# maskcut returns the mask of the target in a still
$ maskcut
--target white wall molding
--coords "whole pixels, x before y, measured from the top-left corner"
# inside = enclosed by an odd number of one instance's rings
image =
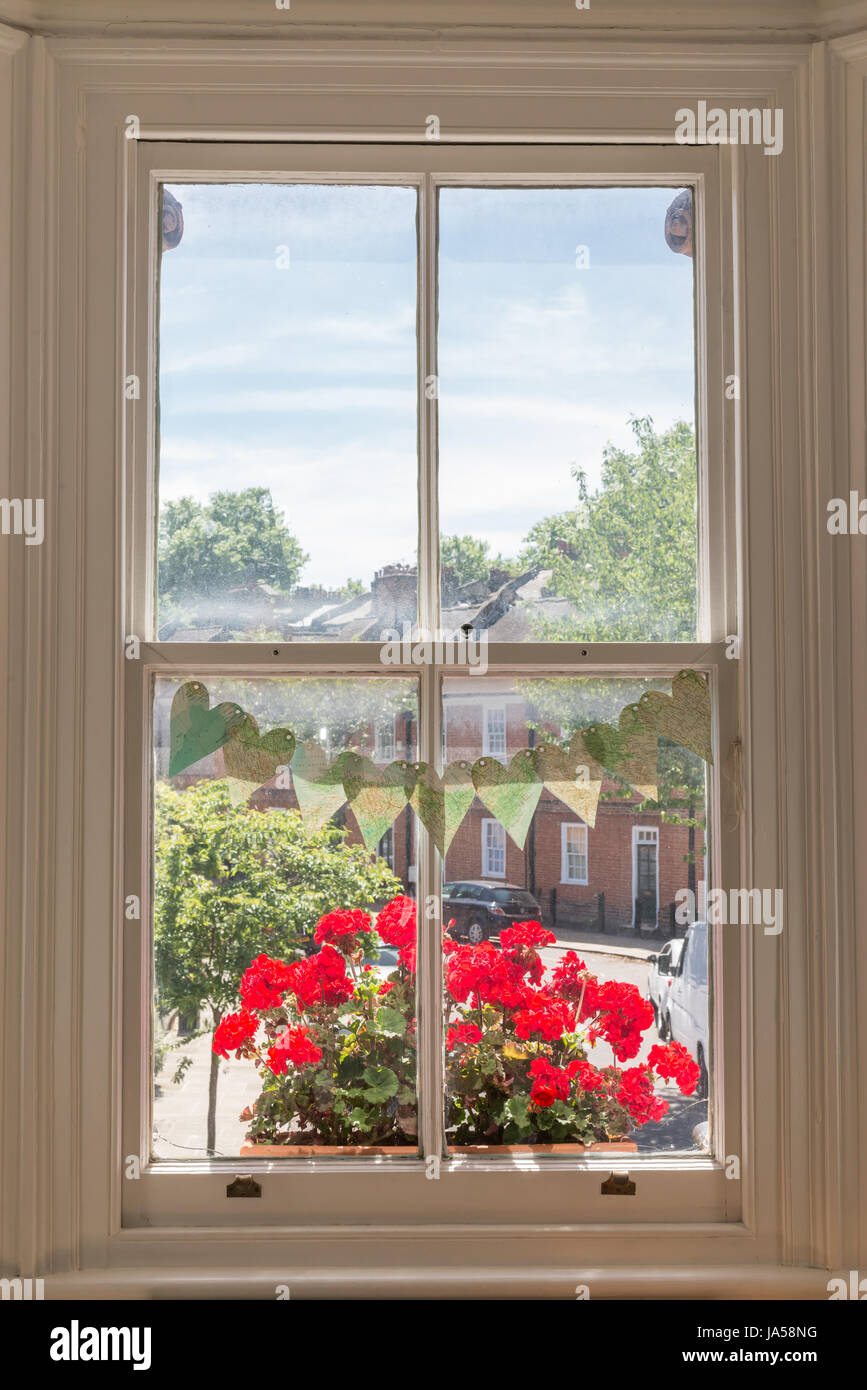
[[[537,1267],[468,1261],[469,1249],[458,1263],[401,1263],[399,1251],[388,1268],[351,1263],[331,1269],[293,1268],[290,1262],[246,1269],[233,1265],[203,1268],[194,1266],[156,1267],[118,1271],[87,1270],[46,1279],[45,1295],[48,1300],[243,1299],[275,1300],[277,1285],[289,1285],[292,1300],[383,1299],[548,1299],[575,1300],[577,1284],[587,1285],[591,1301],[636,1299],[739,1300],[827,1300],[828,1272],[775,1266],[729,1265],[652,1269],[646,1266],[609,1267],[577,1262],[571,1266]]]
[[[867,1107],[857,1101],[867,1030],[857,1031],[856,994],[867,999],[867,950],[853,930],[867,908],[864,796],[867,738],[853,732],[853,712],[867,708],[867,564],[842,537],[827,546],[816,513],[828,496],[867,486],[864,456],[865,368],[864,148],[867,41],[859,36],[812,48],[798,43],[664,45],[590,42],[580,52],[520,41],[381,43],[326,44],[220,43],[91,37],[85,25],[79,37],[28,40],[0,26],[0,100],[17,114],[12,141],[0,148],[0,195],[11,189],[12,219],[0,227],[0,270],[16,288],[10,333],[0,339],[0,373],[21,393],[6,457],[18,495],[45,496],[54,529],[9,615],[9,656],[22,677],[9,696],[6,855],[21,871],[7,881],[3,1140],[5,1245],[22,1271],[54,1272],[48,1297],[259,1292],[276,1278],[249,1249],[256,1232],[235,1235],[236,1256],[216,1254],[226,1232],[118,1231],[119,1143],[117,1013],[97,1005],[119,982],[117,806],[113,778],[120,729],[115,704],[121,579],[116,517],[121,505],[119,397],[112,396],[124,326],[106,310],[123,302],[121,185],[128,151],[118,131],[133,110],[147,129],[265,138],[413,133],[434,92],[445,126],[464,138],[515,136],[670,142],[672,110],[693,97],[784,106],[787,147],[778,161],[744,150],[730,166],[740,207],[764,232],[739,270],[748,312],[740,347],[756,391],[743,402],[746,502],[751,510],[749,624],[761,640],[742,668],[747,690],[765,712],[746,734],[753,813],[747,859],[755,883],[784,885],[788,915],[783,941],[756,937],[740,985],[757,1184],[743,1225],[656,1231],[646,1264],[623,1252],[630,1228],[537,1237],[562,1253],[558,1269],[526,1269],[500,1241],[503,1257],[464,1268],[466,1242],[483,1236],[471,1220],[454,1240],[461,1267],[443,1269],[415,1226],[428,1267],[411,1269],[404,1235],[384,1232],[382,1288],[499,1290],[500,1295],[567,1288],[570,1240],[593,1260],[600,1296],[747,1297],[826,1298],[824,1265],[855,1267],[867,1260],[867,1229],[851,1219],[851,1195],[867,1163]],[[273,1227],[260,1242],[284,1241],[305,1289],[349,1297],[372,1286],[338,1227],[310,1238]],[[304,1274],[314,1242],[340,1269]],[[16,367],[11,343],[27,343]],[[218,25],[220,0],[206,2]]]
[[[561,0],[489,0],[367,0],[292,0],[291,10],[279,11],[267,0],[256,6],[239,6],[236,0],[0,0],[0,20],[46,35],[94,34],[168,38],[261,35],[268,38],[325,36],[350,39],[364,33],[379,36],[497,34],[547,32],[562,39],[583,42],[588,36],[622,34],[634,40],[650,33],[682,40],[695,37],[721,39],[748,37],[771,44],[789,36],[804,39],[828,38],[866,26],[866,0],[730,0],[723,6],[712,0],[592,0],[589,10],[573,10]]]

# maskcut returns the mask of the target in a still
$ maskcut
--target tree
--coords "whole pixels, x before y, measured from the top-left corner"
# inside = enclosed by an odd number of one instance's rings
[[[290,959],[303,954],[303,944],[318,919],[336,905],[347,901],[368,908],[395,895],[402,887],[383,860],[373,859],[363,847],[345,844],[345,831],[332,824],[308,835],[297,810],[260,810],[231,805],[226,781],[201,782],[182,793],[158,783],[155,810],[155,966],[159,1008],[194,1015],[207,1008],[213,1029],[236,997],[241,974],[259,953]],[[207,1121],[207,1149],[214,1152],[219,1057],[212,1052]]]
[[[490,544],[468,535],[441,535],[441,568],[451,570],[454,585],[459,586],[478,580],[487,580],[492,569],[501,569],[510,573],[516,570],[514,563],[499,554],[494,557],[490,557]]]
[[[584,470],[572,470],[578,489],[577,505],[569,511],[543,519],[530,529],[522,559],[552,570],[549,588],[575,606],[574,616],[548,623],[539,635],[549,640],[620,641],[693,641],[696,633],[697,593],[696,455],[693,428],[682,420],[658,435],[650,418],[632,419],[637,449],[631,453],[610,445],[603,452],[601,487],[591,491]]]
[[[161,598],[179,606],[220,596],[253,577],[286,594],[296,583],[308,556],[285,525],[282,512],[275,508],[268,488],[248,488],[239,492],[215,492],[206,505],[188,497],[166,502],[161,511],[159,543],[159,589]]]

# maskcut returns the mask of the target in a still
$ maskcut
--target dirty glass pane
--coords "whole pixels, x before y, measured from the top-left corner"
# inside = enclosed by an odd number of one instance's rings
[[[520,1145],[623,1143],[637,1152],[696,1152],[708,1147],[711,990],[705,908],[708,840],[707,764],[694,749],[702,747],[704,678],[696,675],[680,686],[669,738],[639,732],[617,746],[630,706],[643,708],[651,691],[670,713],[672,680],[621,678],[563,679],[447,678],[443,696],[452,833],[445,857],[443,896],[447,1138],[455,1152]],[[495,753],[485,748],[490,712],[496,710],[505,738]]]
[[[172,641],[364,639],[416,617],[417,477],[416,192],[406,187],[250,184],[182,184],[163,188],[164,236],[159,278],[158,549],[157,636]]]
[[[417,1145],[415,1014],[415,941],[416,825],[401,787],[405,767],[418,758],[417,684],[407,679],[157,678],[153,712],[154,865],[153,1156],[160,1158],[267,1156],[269,1144],[289,1157],[322,1147],[332,1154],[394,1147],[414,1153]]]
[[[672,188],[446,188],[439,195],[439,464],[443,625],[454,630],[468,623],[494,640],[686,641],[696,639],[697,480],[695,426],[695,354],[691,192]]]

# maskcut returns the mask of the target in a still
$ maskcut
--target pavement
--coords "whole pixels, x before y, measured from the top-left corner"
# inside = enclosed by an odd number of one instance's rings
[[[610,932],[595,932],[579,927],[556,927],[555,932],[559,944],[578,952],[591,952],[645,961],[653,954],[658,953],[669,937],[663,935],[642,937],[631,931],[618,933]]]

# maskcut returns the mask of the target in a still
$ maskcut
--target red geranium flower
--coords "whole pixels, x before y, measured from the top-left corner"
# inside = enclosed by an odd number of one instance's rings
[[[289,985],[302,1007],[308,1008],[326,1005],[335,1006],[350,999],[353,993],[353,980],[346,974],[344,958],[333,946],[326,944],[319,953],[293,965]]]
[[[285,1073],[288,1063],[301,1067],[319,1061],[323,1051],[311,1040],[306,1029],[299,1027],[285,1029],[268,1051],[267,1058],[268,1064],[273,1074],[278,1075]]]
[[[593,1092],[605,1086],[605,1079],[602,1073],[590,1063],[582,1059],[577,1059],[567,1064],[565,1070],[570,1077],[577,1078],[582,1090],[586,1092]]]
[[[625,1069],[617,1075],[619,1086],[616,1096],[617,1102],[625,1108],[636,1124],[641,1125],[651,1121],[660,1121],[668,1111],[668,1102],[656,1097],[653,1088],[654,1084],[652,1068],[645,1064]]]
[[[568,1099],[571,1078],[566,1070],[554,1066],[544,1058],[535,1058],[529,1070],[529,1075],[534,1078],[530,1093],[530,1101],[540,1108],[548,1108],[558,1099]]]
[[[322,917],[316,927],[314,937],[315,943],[319,945],[330,943],[346,954],[350,954],[358,948],[360,934],[371,931],[371,917],[366,913],[358,909],[350,911],[336,910]]]
[[[551,983],[552,991],[561,997],[577,1003],[586,991],[588,972],[585,962],[579,958],[574,951],[568,951],[562,957],[552,972]],[[586,1015],[582,1007],[582,1017]]]
[[[503,952],[510,961],[520,970],[522,975],[528,975],[533,982],[538,984],[543,972],[543,964],[536,948],[541,946],[553,944],[556,939],[554,934],[535,921],[528,921],[500,931],[500,941]]]
[[[575,1022],[574,1009],[565,1001],[550,998],[540,992],[530,1003],[516,1011],[514,1021],[516,1036],[527,1041],[535,1034],[540,1034],[545,1041],[559,1040],[565,1032],[574,1030]]]
[[[376,930],[384,942],[396,948],[413,945],[416,938],[416,907],[414,901],[408,897],[400,895],[384,906],[376,918]]]
[[[283,1001],[283,994],[290,984],[293,966],[288,966],[282,961],[270,958],[261,953],[251,964],[241,977],[240,994],[243,1004],[252,1009],[261,1009],[265,1010],[279,1007]]]
[[[620,1061],[635,1057],[640,1049],[643,1032],[653,1023],[653,1008],[634,984],[612,980],[599,985],[597,981],[588,986],[581,1018],[598,1014],[587,1035],[592,1045],[601,1036],[611,1045]]]
[[[446,1050],[453,1051],[456,1045],[471,1045],[481,1042],[483,1036],[481,1031],[475,1024],[466,1023],[455,1026],[450,1026],[447,1031],[446,1042]]]
[[[665,1046],[653,1045],[648,1054],[648,1063],[662,1079],[675,1081],[683,1095],[693,1094],[700,1075],[700,1069],[683,1044],[673,1042]]]
[[[242,1008],[239,1012],[227,1015],[222,1018],[215,1031],[213,1040],[212,1051],[227,1059],[230,1053],[237,1051],[247,1039],[251,1039],[255,1034],[259,1025],[259,1019],[246,1008]]]

